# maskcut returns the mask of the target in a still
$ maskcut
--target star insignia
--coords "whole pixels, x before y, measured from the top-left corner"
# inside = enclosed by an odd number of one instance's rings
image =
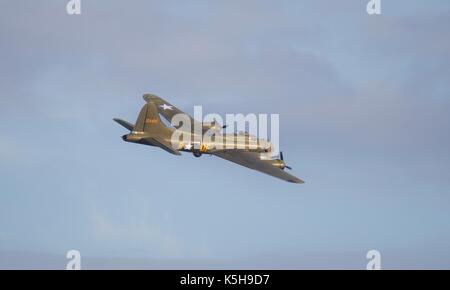
[[[173,110],[173,106],[168,105],[164,104],[159,106],[164,110]]]

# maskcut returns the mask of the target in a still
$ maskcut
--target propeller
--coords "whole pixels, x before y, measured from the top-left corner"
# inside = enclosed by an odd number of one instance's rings
[[[214,121],[210,123],[214,126],[216,126],[218,123],[215,117],[213,120]],[[222,129],[224,129],[228,126],[227,125],[224,125],[220,126]]]
[[[283,161],[284,165],[284,168],[286,168],[290,170],[292,170],[292,168],[291,167],[286,165],[284,162],[284,159],[283,154],[280,150],[280,160]]]

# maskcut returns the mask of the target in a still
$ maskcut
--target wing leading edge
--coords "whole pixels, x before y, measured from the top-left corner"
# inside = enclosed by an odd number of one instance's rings
[[[237,151],[233,152],[218,152],[212,153],[219,157],[232,162],[254,170],[259,171],[277,178],[293,183],[304,183],[304,181],[288,173],[282,169],[275,167],[269,160],[260,160],[260,154],[255,152],[250,152]]]

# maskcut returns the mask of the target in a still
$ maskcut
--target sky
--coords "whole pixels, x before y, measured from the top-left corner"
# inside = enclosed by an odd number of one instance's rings
[[[366,269],[368,250],[379,250],[383,269],[449,269],[450,261],[450,2],[446,0],[421,1],[413,0],[382,1],[381,15],[367,15],[365,0],[326,1],[322,0],[234,0],[144,1],[82,0],[81,15],[67,15],[66,0],[0,0],[0,268],[65,269],[67,250],[79,250],[83,269]],[[203,113],[280,113],[280,147],[294,174],[307,182],[301,185],[285,182],[214,157],[173,156],[160,149],[123,142],[120,137],[128,131],[112,121],[116,116],[133,122],[144,102],[141,95],[151,92],[191,114],[195,105],[203,105]]]

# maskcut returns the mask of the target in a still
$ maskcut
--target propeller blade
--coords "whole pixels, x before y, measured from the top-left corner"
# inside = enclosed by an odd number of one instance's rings
[[[280,160],[283,161],[284,166],[283,170],[285,168],[291,170],[293,169],[291,167],[286,165],[284,162],[284,157],[282,151],[280,151]]]

